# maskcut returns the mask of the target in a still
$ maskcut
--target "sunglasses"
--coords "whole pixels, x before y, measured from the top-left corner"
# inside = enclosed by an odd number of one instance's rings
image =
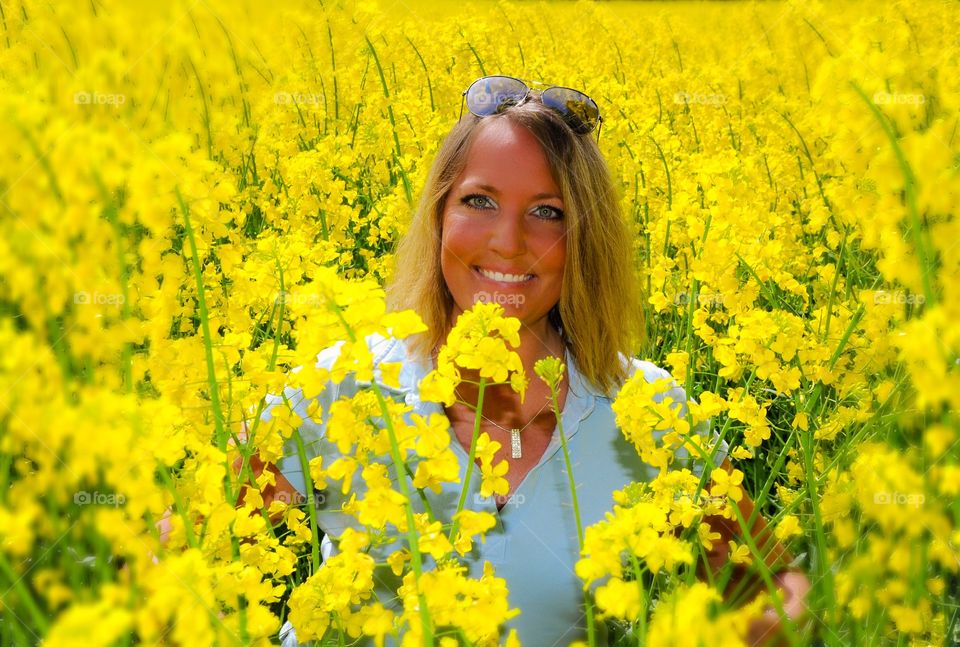
[[[522,80],[506,76],[489,76],[475,80],[463,93],[464,100],[469,111],[477,117],[486,117],[500,113],[523,102],[534,91]],[[539,91],[540,100],[544,105],[558,113],[569,127],[577,134],[588,134],[600,125],[602,121],[597,104],[588,96],[580,91],[564,87],[548,85],[545,89]],[[547,85],[537,82],[529,82],[538,85]]]

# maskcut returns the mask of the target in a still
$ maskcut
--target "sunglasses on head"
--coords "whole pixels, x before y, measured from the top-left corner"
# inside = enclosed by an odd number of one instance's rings
[[[522,80],[506,76],[489,76],[475,80],[463,93],[464,100],[469,111],[477,117],[485,117],[500,113],[523,102],[534,91]],[[558,113],[569,127],[577,134],[586,134],[592,132],[602,121],[597,104],[588,96],[580,91],[564,87],[547,85],[539,94],[540,100],[544,105]],[[530,82],[539,85],[546,85],[540,83]]]

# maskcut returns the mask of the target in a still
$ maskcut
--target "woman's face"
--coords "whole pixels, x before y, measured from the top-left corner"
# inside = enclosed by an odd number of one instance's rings
[[[507,315],[517,317],[534,332],[546,332],[547,313],[559,301],[566,256],[564,206],[559,188],[552,176],[544,151],[530,131],[502,119],[491,119],[481,124],[468,153],[465,167],[453,183],[443,208],[441,267],[446,284],[455,302],[453,319],[478,301],[494,302],[503,306]]]

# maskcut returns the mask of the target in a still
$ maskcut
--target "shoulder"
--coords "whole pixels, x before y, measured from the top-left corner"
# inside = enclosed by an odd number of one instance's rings
[[[626,372],[626,383],[641,378],[651,384],[661,380],[669,380],[669,385],[665,392],[676,399],[684,393],[683,389],[679,386],[671,374],[666,370],[649,361],[627,356],[620,352],[619,359]],[[616,398],[623,386],[621,386],[608,396],[599,395],[611,400]]]
[[[673,379],[669,372],[653,363],[648,361],[635,358],[629,358],[620,353],[620,361],[626,364],[627,372],[627,380],[632,379],[639,373],[643,375],[647,382],[652,383],[660,379]]]
[[[566,357],[572,388],[576,387],[591,395],[601,401],[611,402],[616,399],[624,385],[640,376],[647,382],[652,384],[658,380],[670,380],[669,392],[675,388],[680,389],[680,393],[671,393],[675,398],[683,392],[673,379],[669,372],[651,362],[628,356],[622,353],[618,353],[618,359],[626,377],[623,385],[615,386],[608,392],[604,392],[588,381],[578,370],[576,359],[568,349]]]
[[[370,380],[359,380],[351,367],[354,358],[348,357],[357,351],[346,348],[348,341],[339,341],[318,352],[312,368],[320,370],[323,377],[320,385],[313,381],[317,373],[305,369],[306,365],[296,366],[289,371],[294,376],[283,389],[282,394],[266,394],[267,406],[271,407],[283,401],[291,402],[296,407],[306,407],[310,399],[317,398],[325,408],[342,397],[351,397],[364,387],[371,385]],[[373,378],[386,391],[396,393],[406,393],[415,388],[419,381],[418,367],[409,362],[406,348],[401,340],[377,334],[371,334],[358,342],[361,350],[365,349],[372,356]],[[398,362],[402,366],[399,377],[400,388],[383,384],[381,365]],[[346,370],[338,371],[337,361],[346,353]],[[311,383],[315,388],[309,391],[311,397],[306,397],[304,387],[305,383]]]
[[[383,388],[389,391],[406,392],[415,389],[420,380],[430,370],[414,360],[403,340],[374,333],[355,343],[368,351],[372,360],[374,380]],[[340,341],[318,353],[315,367],[333,372],[338,360],[344,352],[344,348],[348,342]],[[399,388],[387,386],[382,378],[382,367],[389,364],[400,364],[399,381]],[[370,384],[369,380],[358,380],[352,372],[348,372],[339,388],[346,391]]]
[[[400,340],[384,336],[378,333],[374,333],[365,337],[363,341],[367,349],[373,356],[374,366],[383,362],[399,362],[406,361],[407,357],[406,349]],[[340,356],[347,341],[339,341],[334,344],[318,352],[315,367],[320,368],[331,369]],[[297,367],[292,371],[298,371],[302,367]]]
[[[362,342],[373,357],[373,364],[377,365],[383,362],[402,362],[407,361],[407,351],[401,340],[384,336],[378,333],[374,333],[365,337]],[[316,357],[315,367],[330,370],[336,362],[348,341],[338,341],[332,345],[319,351]],[[292,371],[299,371],[303,367],[295,367]]]

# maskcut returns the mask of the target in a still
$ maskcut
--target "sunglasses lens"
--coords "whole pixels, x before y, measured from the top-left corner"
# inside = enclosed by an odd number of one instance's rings
[[[553,87],[544,91],[541,97],[543,104],[561,113],[564,117],[571,129],[580,134],[584,134],[593,130],[599,121],[599,109],[596,103],[586,95],[581,92],[572,89],[559,87]]]
[[[469,86],[465,94],[466,104],[470,112],[479,117],[484,117],[499,113],[509,107],[517,104],[527,96],[528,88],[522,81],[511,77],[497,76],[480,78]]]

